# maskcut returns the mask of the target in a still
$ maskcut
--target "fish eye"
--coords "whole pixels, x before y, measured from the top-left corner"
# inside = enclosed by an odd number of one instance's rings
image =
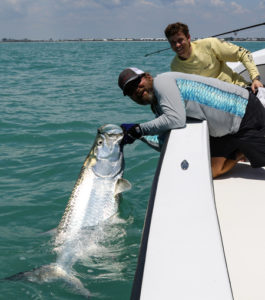
[[[103,140],[101,138],[99,141],[98,139],[97,145],[100,146],[103,144]]]

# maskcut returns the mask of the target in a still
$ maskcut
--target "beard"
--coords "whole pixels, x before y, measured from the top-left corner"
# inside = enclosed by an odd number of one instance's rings
[[[143,99],[143,105],[152,104],[154,104],[156,101],[156,99],[153,89],[149,89],[151,90],[145,91],[148,93],[144,95],[142,99]]]

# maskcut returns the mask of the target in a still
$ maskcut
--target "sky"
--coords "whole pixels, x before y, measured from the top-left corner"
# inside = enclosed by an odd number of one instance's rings
[[[265,0],[165,0],[0,0],[0,39],[6,38],[21,39],[25,38],[34,40],[41,39],[51,39],[104,38],[143,38],[150,37],[157,38],[164,37],[164,29],[169,23],[182,22],[189,26],[191,37],[195,38],[206,37],[224,32],[265,22]],[[265,37],[265,25],[238,33],[237,37]],[[231,34],[227,36],[235,36]]]

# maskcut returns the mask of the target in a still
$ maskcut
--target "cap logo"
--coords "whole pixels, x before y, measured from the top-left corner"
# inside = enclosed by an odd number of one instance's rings
[[[140,75],[144,73],[143,71],[137,68],[133,67],[130,67],[132,68],[128,68],[130,69],[136,73],[136,74]]]

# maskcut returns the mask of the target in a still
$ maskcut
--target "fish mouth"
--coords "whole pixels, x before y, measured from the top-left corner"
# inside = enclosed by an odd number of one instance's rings
[[[118,144],[120,148],[120,151],[123,152],[123,146],[121,142],[123,138],[124,134],[122,129],[120,126],[113,124],[107,124],[105,125],[104,125],[99,128],[98,129],[98,134],[104,136],[107,141],[107,144]]]
[[[106,124],[104,125],[99,128],[98,127],[98,132],[99,134],[116,135],[123,134],[123,131],[121,127],[117,125],[113,124]]]
[[[95,143],[94,151],[94,155],[96,159],[95,164],[91,167],[95,175],[102,178],[113,177],[120,173],[123,168],[123,154],[121,142],[124,136],[122,128],[120,126],[111,124],[107,124],[98,128],[98,134]]]

